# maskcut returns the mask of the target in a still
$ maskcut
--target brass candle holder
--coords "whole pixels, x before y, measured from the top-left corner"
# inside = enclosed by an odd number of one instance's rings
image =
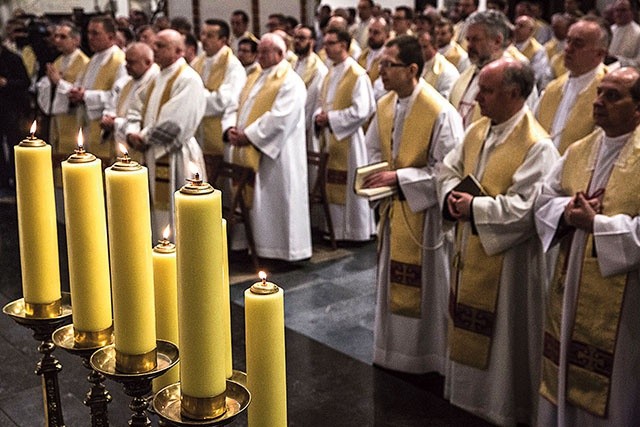
[[[225,399],[224,406],[224,412],[216,418],[210,419],[195,419],[183,415],[182,406],[183,405],[179,382],[170,385],[160,390],[153,398],[153,407],[155,412],[166,425],[178,427],[199,426],[220,426],[228,424],[234,421],[236,417],[246,410],[250,403],[251,399],[251,395],[249,391],[246,387],[246,373],[234,370],[231,378],[226,380],[226,389],[224,395]]]
[[[39,342],[38,351],[42,356],[36,367],[36,374],[42,377],[42,385],[44,405],[45,425],[49,427],[63,427],[64,425],[58,378],[58,372],[62,371],[62,366],[56,357],[52,355],[55,348],[51,335],[59,327],[70,321],[71,317],[71,299],[69,293],[63,292],[56,312],[50,312],[47,304],[44,311],[37,305],[27,303],[21,298],[3,306],[3,313],[9,316],[17,323],[32,330],[34,339]],[[38,314],[45,314],[39,317]]]
[[[92,385],[83,402],[90,409],[92,427],[107,427],[109,426],[107,405],[111,402],[112,398],[104,384],[105,376],[91,367],[90,360],[91,355],[97,350],[105,346],[113,343],[113,327],[108,328],[107,330],[96,333],[85,333],[74,330],[73,323],[57,329],[52,335],[52,339],[55,345],[74,355],[79,356],[82,360],[82,365],[90,371],[87,381]]]
[[[93,369],[107,378],[123,384],[124,393],[133,398],[129,406],[133,413],[129,422],[130,427],[144,427],[151,426],[151,422],[146,414],[148,403],[145,397],[151,393],[153,379],[163,374],[177,363],[179,359],[178,347],[170,342],[162,340],[156,340],[156,366],[149,371],[138,373],[124,373],[116,370],[116,360],[117,356],[115,345],[109,345],[97,350],[90,358],[90,363]]]

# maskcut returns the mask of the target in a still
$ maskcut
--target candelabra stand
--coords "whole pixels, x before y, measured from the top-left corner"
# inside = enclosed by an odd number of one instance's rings
[[[53,332],[52,338],[55,345],[74,355],[79,356],[82,360],[82,365],[90,371],[87,380],[92,385],[83,402],[90,410],[92,427],[109,427],[107,405],[111,402],[112,398],[104,384],[105,376],[93,369],[89,361],[92,354],[99,349],[105,346],[113,343],[112,327],[105,334],[105,340],[101,343],[78,343],[75,338],[73,324],[62,327]]]
[[[156,340],[156,367],[150,371],[141,373],[123,373],[116,370],[116,351],[114,345],[106,346],[96,351],[90,358],[90,363],[93,369],[108,378],[122,384],[126,395],[133,397],[129,407],[133,413],[129,422],[129,426],[134,427],[144,427],[151,426],[151,422],[146,413],[148,407],[148,403],[145,396],[151,393],[152,387],[151,380],[163,374],[177,363],[179,359],[177,346],[170,342],[161,340]]]
[[[230,423],[249,406],[251,398],[250,392],[246,387],[246,373],[234,370],[231,378],[226,381],[226,391],[225,404],[226,410],[223,415],[213,419],[196,420],[186,417],[181,414],[181,395],[179,382],[170,385],[160,390],[153,398],[153,407],[155,412],[166,425],[177,427],[207,426],[222,426]]]
[[[53,317],[39,317],[28,315],[23,297],[4,306],[3,313],[9,316],[17,323],[32,330],[34,339],[39,342],[38,351],[42,356],[36,367],[35,373],[42,377],[42,382],[45,423],[46,427],[63,427],[64,423],[59,389],[58,374],[62,369],[62,365],[52,353],[56,349],[51,337],[52,332],[69,321],[71,317],[71,301],[70,294],[63,292],[59,311]]]

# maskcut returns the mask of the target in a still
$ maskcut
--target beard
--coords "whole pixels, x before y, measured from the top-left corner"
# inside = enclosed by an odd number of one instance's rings
[[[374,41],[370,39],[367,42],[368,46],[372,49],[375,50],[379,49],[384,46],[385,41],[384,40],[379,42],[378,41]]]
[[[308,55],[311,49],[311,43],[309,43],[304,47],[298,48],[294,47],[294,53],[299,56],[301,55],[304,56]]]

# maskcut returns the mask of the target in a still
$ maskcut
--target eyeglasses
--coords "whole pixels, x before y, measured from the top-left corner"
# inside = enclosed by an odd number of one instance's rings
[[[383,61],[379,62],[379,68],[382,69],[391,68],[408,67],[409,65],[401,63],[397,63],[389,61]]]

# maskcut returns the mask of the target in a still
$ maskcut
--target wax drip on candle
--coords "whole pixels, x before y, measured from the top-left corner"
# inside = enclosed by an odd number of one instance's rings
[[[279,289],[277,285],[271,282],[266,282],[267,274],[263,271],[259,271],[259,277],[261,281],[255,283],[251,286],[250,291],[255,294],[262,295],[266,295],[270,294],[277,293]]]

